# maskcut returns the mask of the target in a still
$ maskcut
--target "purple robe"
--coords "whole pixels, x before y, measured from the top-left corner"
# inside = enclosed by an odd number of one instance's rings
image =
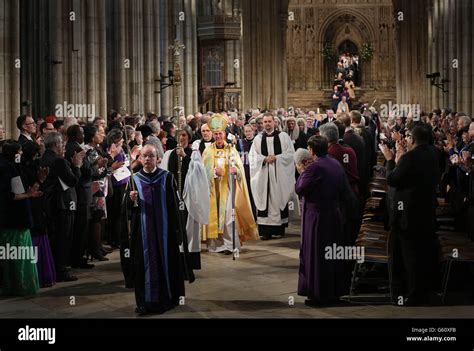
[[[299,178],[296,185],[296,191],[298,195],[303,197],[302,236],[300,251],[300,261],[298,291],[298,295],[305,296],[309,299],[324,303],[336,300],[344,293],[344,288],[347,284],[344,279],[345,261],[331,260],[325,259],[326,247],[336,245],[341,246],[345,243],[342,227],[342,219],[339,205],[344,187],[344,170],[337,160],[329,157],[321,157],[311,164]]]

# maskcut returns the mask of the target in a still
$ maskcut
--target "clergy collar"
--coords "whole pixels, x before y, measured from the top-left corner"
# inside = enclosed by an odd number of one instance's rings
[[[154,171],[148,172],[146,171],[145,168],[142,169],[145,174],[152,174],[156,172],[158,168],[159,167],[154,166],[156,167],[152,170]]]
[[[278,135],[278,131],[275,129],[271,132],[273,133],[269,133],[265,130],[264,132],[267,137],[275,137],[273,136]]]

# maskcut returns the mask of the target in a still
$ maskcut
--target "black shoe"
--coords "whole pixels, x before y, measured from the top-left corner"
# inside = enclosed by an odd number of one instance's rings
[[[220,254],[225,255],[231,255],[232,253],[233,252],[229,250],[226,250],[219,252]]]
[[[91,269],[95,267],[95,265],[87,263],[87,259],[82,259],[79,263],[75,263],[70,267],[77,269]]]
[[[100,250],[98,250],[89,253],[91,260],[95,259],[99,261],[108,261],[109,259],[104,256]]]
[[[68,273],[64,273],[66,274],[59,275],[56,280],[58,282],[66,282],[77,281],[78,279],[77,277],[72,275]]]
[[[319,301],[312,299],[306,299],[304,303],[306,306],[315,307],[321,307],[322,305]]]
[[[145,309],[147,308],[141,307],[136,307],[135,312],[137,314],[140,316],[144,316],[150,313]]]
[[[107,248],[102,246],[100,249],[102,251],[103,255],[105,255],[109,254],[113,252],[113,249],[111,248]]]

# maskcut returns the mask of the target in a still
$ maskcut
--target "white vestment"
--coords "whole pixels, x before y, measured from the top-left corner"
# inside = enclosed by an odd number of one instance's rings
[[[268,217],[257,217],[257,224],[261,225],[280,226],[288,222],[288,218],[281,218],[281,211],[285,210],[291,198],[295,185],[294,146],[288,134],[282,131],[278,135],[280,141],[282,154],[276,155],[276,162],[272,164],[264,164],[265,155],[262,155],[262,145],[263,135],[259,134],[255,138],[249,154],[250,172],[250,180],[252,192],[255,204],[258,211],[263,211],[268,210]],[[274,146],[274,137],[266,137],[267,145],[268,155],[275,155]]]
[[[183,190],[183,197],[188,213],[188,219],[186,225],[186,230],[188,239],[189,251],[191,253],[201,251],[200,229],[201,225],[208,224],[210,204],[210,191],[207,185],[207,178],[206,174],[199,150],[194,150],[192,154]]]
[[[202,185],[207,183],[207,178],[199,150],[193,150],[183,189],[183,200],[188,212],[188,216],[186,226],[186,230],[188,242],[188,249],[190,253],[201,253],[200,226],[204,224],[208,224],[209,210],[210,206],[209,201],[210,199],[209,188]],[[169,158],[173,150],[169,150],[164,155],[160,168],[164,170],[168,170]],[[183,252],[182,247],[180,252]]]
[[[225,223],[224,234],[219,236],[217,239],[208,239],[207,241],[208,251],[212,253],[218,253],[226,251],[233,251],[232,223],[232,200],[230,195],[231,191],[230,186],[228,192],[229,195],[227,200],[226,209],[226,214]],[[238,233],[239,233],[238,225],[236,220],[235,227],[235,249],[241,250],[241,245]]]

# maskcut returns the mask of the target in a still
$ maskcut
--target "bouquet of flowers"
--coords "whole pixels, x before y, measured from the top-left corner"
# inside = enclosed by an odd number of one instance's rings
[[[365,43],[362,45],[361,52],[361,58],[365,60],[371,60],[373,56],[374,52],[374,50],[371,43]]]
[[[332,47],[327,43],[325,44],[324,44],[322,52],[322,57],[323,55],[324,59],[330,61],[334,59],[335,57]]]

